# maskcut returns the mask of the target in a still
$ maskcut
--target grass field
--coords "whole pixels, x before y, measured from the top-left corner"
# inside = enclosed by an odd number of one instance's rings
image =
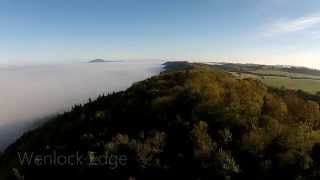
[[[265,70],[261,69],[262,70],[251,71],[254,73],[262,75],[266,75],[279,76],[283,76],[295,78],[309,79],[320,80],[320,76],[306,74],[296,73],[291,73],[278,70],[268,70],[270,69]]]
[[[289,77],[271,76],[266,76],[250,74],[242,73],[235,73],[233,72],[231,73],[241,79],[246,78],[253,78],[258,79],[268,86],[279,88],[284,88],[288,89],[301,90],[314,94],[320,91],[320,77],[318,76],[309,76],[309,78],[314,78],[312,79],[293,79]],[[306,75],[299,74],[300,77],[306,77]],[[283,75],[285,74],[280,74]],[[319,80],[315,80],[318,79],[319,79]]]
[[[290,89],[294,89],[301,90],[314,94],[320,91],[320,80],[304,79],[293,79],[286,77],[266,77],[263,79],[261,79],[262,82],[269,86],[280,88],[285,87],[283,88]]]

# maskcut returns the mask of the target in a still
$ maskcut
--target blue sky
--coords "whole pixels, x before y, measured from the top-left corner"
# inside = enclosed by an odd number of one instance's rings
[[[83,61],[95,58],[116,59],[167,59],[201,61],[218,61],[249,62],[271,64],[292,64],[320,68],[320,0],[303,1],[299,0],[163,0],[10,0],[0,0],[0,64],[53,63]]]

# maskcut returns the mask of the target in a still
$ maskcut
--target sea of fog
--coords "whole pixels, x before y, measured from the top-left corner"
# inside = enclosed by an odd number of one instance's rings
[[[54,115],[61,112],[68,111],[75,104],[85,103],[90,98],[94,99],[100,94],[122,90],[124,90],[135,82],[157,74],[162,70],[161,62],[149,61],[124,61],[122,62],[90,63],[81,63],[53,65],[24,66],[8,67],[0,67],[0,150],[7,146],[29,129],[42,121],[47,117]]]

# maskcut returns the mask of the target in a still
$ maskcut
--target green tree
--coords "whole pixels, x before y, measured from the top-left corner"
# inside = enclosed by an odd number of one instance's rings
[[[203,121],[198,121],[194,126],[191,132],[193,145],[194,145],[194,149],[195,157],[198,158],[206,158],[210,157],[210,156],[215,149],[214,143],[213,143],[211,138],[208,133],[208,125],[207,123]]]

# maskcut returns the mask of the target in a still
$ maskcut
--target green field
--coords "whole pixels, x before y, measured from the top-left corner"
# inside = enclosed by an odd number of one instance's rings
[[[307,79],[309,78],[303,79],[294,79],[289,77],[275,76],[266,76],[250,74],[242,73],[233,73],[235,72],[231,73],[241,79],[246,78],[253,78],[258,79],[268,86],[279,88],[284,88],[288,89],[301,90],[314,94],[315,94],[320,91],[320,77],[318,76],[312,76],[312,79]],[[299,74],[300,78],[303,75]],[[297,77],[297,76],[298,75],[294,76]],[[306,77],[306,75],[303,76]],[[285,74],[280,74],[283,75]]]
[[[251,71],[251,72],[262,75],[279,76],[284,76],[294,78],[309,79],[320,80],[320,76],[312,75],[308,74],[294,73],[286,72],[278,70],[273,70],[265,69],[267,70],[262,69],[261,70]]]
[[[286,77],[273,77],[269,76],[262,79],[261,80],[262,82],[269,86],[280,88],[285,87],[283,88],[290,89],[296,89],[305,91],[314,94],[320,91],[320,80],[306,79],[293,79]]]

